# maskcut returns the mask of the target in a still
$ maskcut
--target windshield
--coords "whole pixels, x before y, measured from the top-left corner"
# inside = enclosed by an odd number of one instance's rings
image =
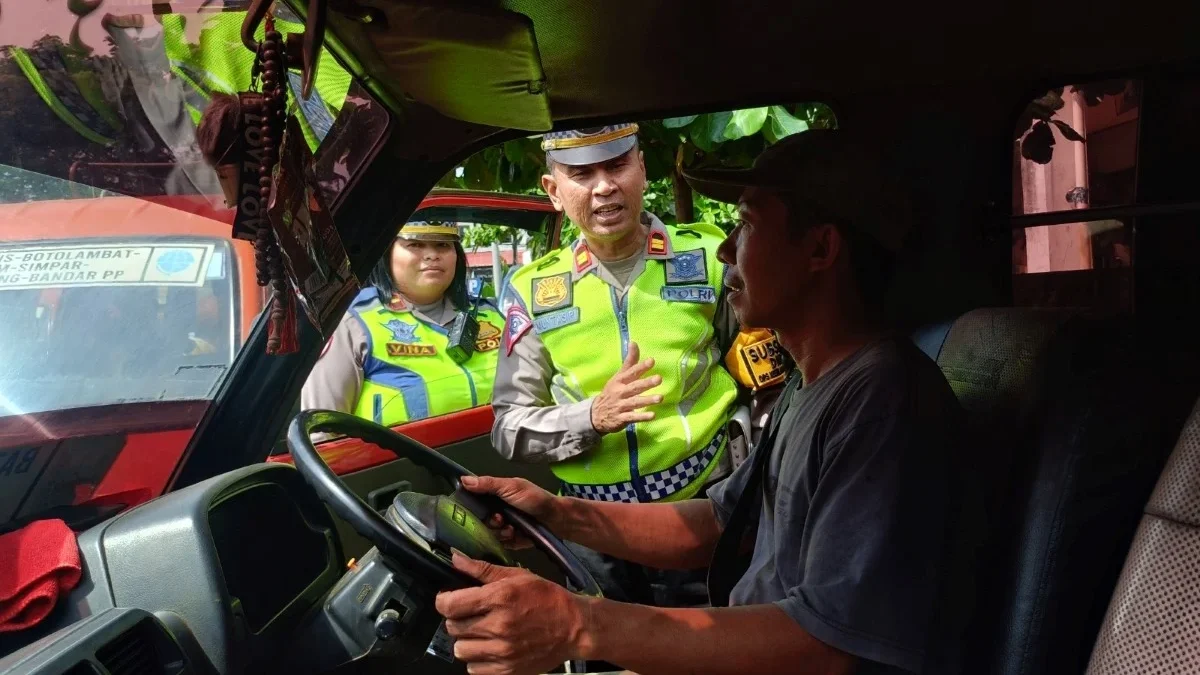
[[[254,55],[241,44],[240,29],[248,2],[131,2],[127,0],[29,5],[0,0],[0,314],[0,522],[0,530],[58,508],[114,501],[137,503],[162,491],[208,403],[215,395],[271,295],[257,284],[253,242],[232,238],[233,210],[227,206],[216,171],[204,161],[196,142],[196,128],[213,95],[250,90]],[[300,73],[289,73],[289,107],[315,157],[312,168],[318,186],[334,209],[382,136],[388,116],[327,53],[321,53],[317,84],[308,100],[299,99]],[[277,28],[286,34],[303,30],[296,17],[278,13]]]

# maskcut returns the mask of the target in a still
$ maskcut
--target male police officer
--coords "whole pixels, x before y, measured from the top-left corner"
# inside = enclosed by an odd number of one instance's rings
[[[505,458],[526,462],[547,462],[563,482],[562,493],[590,500],[621,502],[654,502],[686,500],[729,473],[726,430],[738,389],[721,361],[736,332],[736,321],[723,300],[723,265],[715,255],[724,233],[708,224],[669,227],[642,209],[645,171],[634,124],[545,134],[542,146],[547,152],[548,171],[541,183],[554,205],[580,227],[582,238],[514,272],[501,295],[507,323],[495,381],[493,444]],[[703,572],[664,573],[577,548],[610,598],[660,605],[704,604]]]

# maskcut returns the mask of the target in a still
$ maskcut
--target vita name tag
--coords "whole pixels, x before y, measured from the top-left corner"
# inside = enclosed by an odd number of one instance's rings
[[[565,309],[541,316],[534,320],[534,329],[539,335],[569,325],[580,322],[580,307],[570,307]]]
[[[760,341],[738,347],[739,356],[754,383],[753,388],[758,389],[773,386],[784,381],[787,375],[787,365],[785,356],[782,348],[775,335]]]
[[[704,304],[712,304],[717,302],[717,294],[713,287],[709,286],[666,286],[661,289],[661,299],[670,302],[684,302]]]
[[[389,355],[393,357],[410,356],[415,357],[434,356],[438,353],[435,346],[426,344],[408,344],[402,343],[390,342],[385,345]]]

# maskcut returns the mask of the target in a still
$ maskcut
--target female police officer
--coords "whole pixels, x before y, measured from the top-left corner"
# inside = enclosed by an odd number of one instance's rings
[[[352,413],[388,427],[490,403],[503,320],[497,310],[483,300],[469,300],[466,283],[466,259],[456,224],[411,221],[401,229],[390,250],[373,271],[370,284],[360,292],[323,351],[302,392],[301,409],[328,409]],[[474,339],[462,327],[473,322],[479,327]]]

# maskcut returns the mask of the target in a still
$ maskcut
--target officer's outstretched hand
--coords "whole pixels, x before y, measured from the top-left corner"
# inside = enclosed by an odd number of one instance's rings
[[[640,352],[637,343],[630,343],[627,355],[621,369],[606,384],[601,392],[592,400],[591,417],[593,428],[600,434],[616,433],[632,423],[651,421],[655,414],[643,408],[660,403],[664,398],[660,395],[643,395],[648,390],[662,383],[662,378],[658,375],[643,377],[654,365],[654,360],[650,358],[639,362]]]
[[[528,514],[539,521],[556,534],[556,520],[561,511],[556,506],[556,496],[525,479],[483,476],[477,477],[465,476],[460,479],[463,486],[468,491],[481,494],[490,494],[498,497],[510,505]],[[506,548],[517,550],[532,547],[532,542],[519,534],[498,514],[493,514],[487,522],[488,527],[493,530],[500,541]]]

